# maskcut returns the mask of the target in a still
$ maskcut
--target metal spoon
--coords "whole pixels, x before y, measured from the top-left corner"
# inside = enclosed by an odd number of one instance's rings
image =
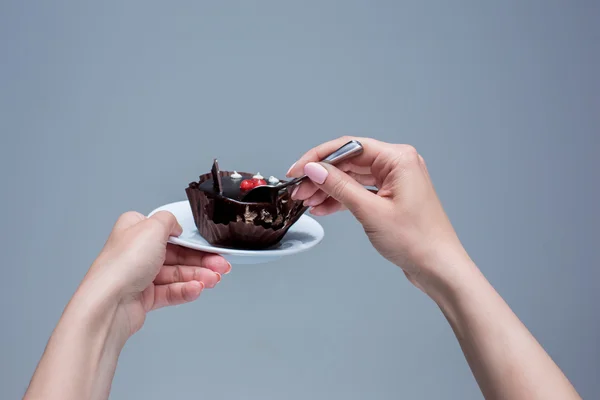
[[[304,176],[276,185],[265,185],[256,187],[250,190],[242,199],[243,202],[257,202],[274,203],[280,191],[290,186],[295,185],[307,178],[305,174]],[[332,153],[320,162],[328,163],[334,165],[360,154],[363,152],[363,148],[360,142],[355,140],[351,140]]]

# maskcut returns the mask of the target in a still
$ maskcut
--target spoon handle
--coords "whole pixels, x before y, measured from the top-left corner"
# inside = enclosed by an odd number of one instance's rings
[[[363,152],[363,147],[360,142],[355,140],[351,140],[333,152],[320,162],[328,163],[332,165],[338,164],[350,158],[357,156]],[[308,177],[305,175],[294,179],[277,186],[278,189],[282,189],[296,184]]]

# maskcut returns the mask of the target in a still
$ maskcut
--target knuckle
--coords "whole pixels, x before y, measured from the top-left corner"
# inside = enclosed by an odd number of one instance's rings
[[[118,220],[122,221],[123,220],[127,220],[137,218],[139,214],[137,212],[133,211],[128,211],[126,212],[125,212],[119,216]]]
[[[183,280],[182,277],[181,269],[179,265],[178,265],[174,267],[173,270],[172,282],[179,282]]]
[[[317,149],[318,148],[314,148],[310,150],[309,158],[309,163],[311,159],[316,161],[320,159],[319,152]],[[305,166],[308,162],[304,162],[303,166]]]
[[[193,269],[192,276],[192,280],[197,281],[201,281],[201,268],[197,267]]]
[[[134,211],[129,211],[120,215],[115,223],[115,226],[128,227],[137,223],[145,219],[145,217],[139,213]]]
[[[414,146],[410,145],[401,145],[398,149],[398,157],[400,162],[405,165],[411,165],[419,162],[419,156],[418,152]]]
[[[171,285],[167,286],[165,296],[167,305],[168,304],[173,304],[174,297],[173,288]]]
[[[343,199],[346,189],[346,187],[348,183],[346,180],[342,179],[337,179],[335,183],[333,184],[331,194],[334,198],[339,199],[337,200]]]
[[[418,152],[416,148],[414,146],[410,145],[403,145],[403,147],[402,151],[406,156],[407,158],[412,159],[417,159],[418,157]]]

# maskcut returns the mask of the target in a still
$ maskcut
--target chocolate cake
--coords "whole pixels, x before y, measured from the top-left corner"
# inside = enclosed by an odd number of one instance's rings
[[[240,249],[265,249],[276,245],[283,237],[287,231],[300,217],[307,209],[301,201],[291,200],[291,190],[282,190],[273,203],[255,203],[242,201],[243,196],[251,189],[257,186],[267,184],[266,180],[259,174],[231,171],[220,171],[217,160],[214,160],[211,172],[201,175],[197,182],[191,182],[185,190],[188,198],[197,228],[201,236],[213,245],[229,247]],[[275,184],[279,182],[275,177],[269,177],[269,184]]]

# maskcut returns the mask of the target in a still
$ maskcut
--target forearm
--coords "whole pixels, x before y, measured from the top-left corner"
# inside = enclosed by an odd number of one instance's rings
[[[465,259],[463,268],[435,299],[452,327],[473,373],[486,399],[545,399],[580,399],[579,395],[559,368],[471,261]]]
[[[107,399],[119,355],[126,339],[126,333],[121,331],[114,325],[118,303],[94,288],[82,287],[75,295],[65,310],[47,345],[46,349],[29,386],[25,399],[58,399],[62,400],[77,399]]]

